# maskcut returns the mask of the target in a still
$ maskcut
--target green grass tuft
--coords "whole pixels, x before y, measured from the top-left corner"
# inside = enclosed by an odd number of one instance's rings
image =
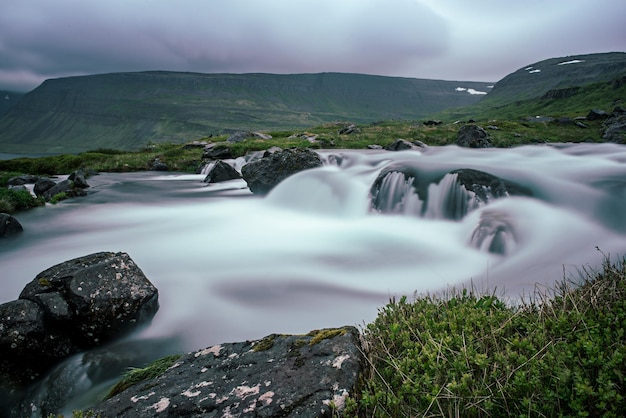
[[[110,390],[105,399],[108,399],[122,392],[128,388],[138,383],[158,377],[170,367],[175,364],[176,361],[182,357],[179,353],[174,355],[167,356],[153,362],[144,368],[134,368],[128,371],[118,383]]]

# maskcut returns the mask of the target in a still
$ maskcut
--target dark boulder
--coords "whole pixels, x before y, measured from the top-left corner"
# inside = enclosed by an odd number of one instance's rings
[[[462,147],[477,148],[489,148],[493,146],[488,133],[481,127],[473,124],[468,124],[470,125],[465,125],[460,128],[457,134],[457,145]]]
[[[158,158],[154,158],[150,163],[150,170],[157,171],[168,171],[169,169],[168,164],[162,161]]]
[[[428,126],[434,126],[441,125],[443,122],[440,120],[428,120],[423,122],[423,125]]]
[[[23,232],[23,228],[19,221],[15,218],[9,214],[5,213],[0,213],[0,238],[8,237],[13,236],[22,232]]]
[[[602,120],[607,119],[610,115],[606,112],[602,110],[598,109],[593,109],[591,110],[590,110],[586,117],[587,120],[592,120],[590,121],[597,120]]]
[[[253,132],[239,131],[232,134],[227,138],[227,142],[234,143],[238,143],[250,138],[255,139],[260,139],[265,140],[272,139],[272,135],[265,134],[258,132]]]
[[[261,340],[217,345],[173,359],[173,364],[159,376],[133,385],[90,409],[104,417],[140,417],[176,416],[199,417],[237,416],[264,417],[328,417],[341,414],[348,396],[354,392],[365,365],[358,332],[353,326],[312,332],[306,335],[271,335]]]
[[[234,157],[229,146],[225,144],[209,144],[203,149],[202,159],[209,160],[230,159]]]
[[[415,150],[424,150],[428,146],[420,141],[410,142],[404,139],[399,138],[385,148],[386,150],[391,151]]]
[[[41,373],[64,357],[86,349],[98,346],[123,336],[152,319],[158,308],[158,291],[126,253],[101,252],[70,260],[52,267],[38,274],[35,279],[25,286],[18,300],[0,306],[0,353],[2,378],[7,381],[21,383]]]
[[[262,195],[266,194],[279,183],[286,178],[294,174],[303,170],[319,167],[323,165],[322,159],[314,151],[307,149],[289,149],[273,153],[258,160],[248,163],[242,167],[242,175],[253,193]]]
[[[241,178],[241,174],[234,168],[229,164],[219,159],[213,166],[207,174],[203,182],[210,183],[214,183]]]
[[[359,133],[361,132],[360,128],[353,124],[352,124],[340,129],[338,133],[341,135],[347,135]]]
[[[40,178],[35,182],[33,190],[36,196],[41,197],[43,196],[43,194],[52,188],[56,185],[55,181],[49,178]]]
[[[10,186],[29,184],[33,184],[36,183],[39,178],[40,177],[36,176],[25,174],[26,175],[22,175],[10,178],[11,179],[7,180],[7,185]]]
[[[83,189],[88,188],[90,187],[86,180],[86,176],[84,172],[82,170],[78,170],[76,171],[75,171],[69,175],[68,180],[72,181],[73,188]]]
[[[602,138],[605,141],[620,144],[626,144],[626,111],[620,107],[616,107],[609,118],[603,122],[601,130]]]

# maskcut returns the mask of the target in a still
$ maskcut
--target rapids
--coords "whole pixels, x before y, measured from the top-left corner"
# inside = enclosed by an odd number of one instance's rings
[[[399,152],[336,150],[320,152],[327,165],[289,177],[263,198],[250,194],[243,179],[208,185],[202,182],[204,175],[151,172],[118,174],[104,173],[90,178],[89,195],[15,215],[26,230],[19,238],[0,240],[0,304],[17,298],[22,288],[42,270],[69,259],[99,251],[123,251],[128,253],[159,290],[160,309],[152,323],[133,338],[177,338],[176,350],[191,350],[218,343],[260,338],[271,333],[304,333],[316,328],[369,323],[391,297],[471,285],[514,300],[567,275],[575,275],[580,267],[599,268],[604,254],[618,257],[626,252],[626,147],[613,144],[563,144],[555,146],[539,145],[505,149],[467,149],[451,146]],[[475,193],[460,187],[453,170],[474,169],[505,179],[531,192],[529,196],[476,199]],[[381,180],[376,205],[372,205],[372,186],[383,172],[390,174]],[[232,162],[240,169],[242,160]]]

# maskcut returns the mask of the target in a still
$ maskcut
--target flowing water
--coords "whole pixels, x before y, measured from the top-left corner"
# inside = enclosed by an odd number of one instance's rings
[[[19,238],[0,241],[0,304],[15,299],[25,284],[44,269],[61,262],[98,251],[126,251],[159,290],[160,310],[150,325],[133,338],[144,339],[149,358],[168,350],[193,350],[217,343],[260,338],[271,333],[304,333],[317,328],[363,324],[374,319],[378,309],[392,297],[467,285],[495,292],[513,300],[551,283],[583,266],[598,267],[605,253],[615,256],[626,254],[626,147],[609,143],[473,150],[454,147],[433,147],[423,151],[323,151],[324,167],[299,173],[285,180],[266,197],[252,196],[243,180],[208,185],[202,182],[204,175],[147,173],[101,174],[90,178],[89,195],[16,215],[26,231]],[[526,193],[494,195],[493,190],[468,190],[460,184],[457,169],[479,170],[515,184]],[[69,397],[80,398],[97,383],[73,376],[67,380],[82,383]],[[76,370],[76,360],[65,369]]]

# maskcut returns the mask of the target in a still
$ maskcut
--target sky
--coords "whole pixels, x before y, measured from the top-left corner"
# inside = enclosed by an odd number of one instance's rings
[[[286,74],[293,73],[344,72],[445,80],[495,82],[518,69],[545,59],[597,52],[626,51],[626,1],[621,0],[218,0],[0,0],[0,90],[28,92],[46,79],[100,73],[154,70],[239,73],[258,72]]]

